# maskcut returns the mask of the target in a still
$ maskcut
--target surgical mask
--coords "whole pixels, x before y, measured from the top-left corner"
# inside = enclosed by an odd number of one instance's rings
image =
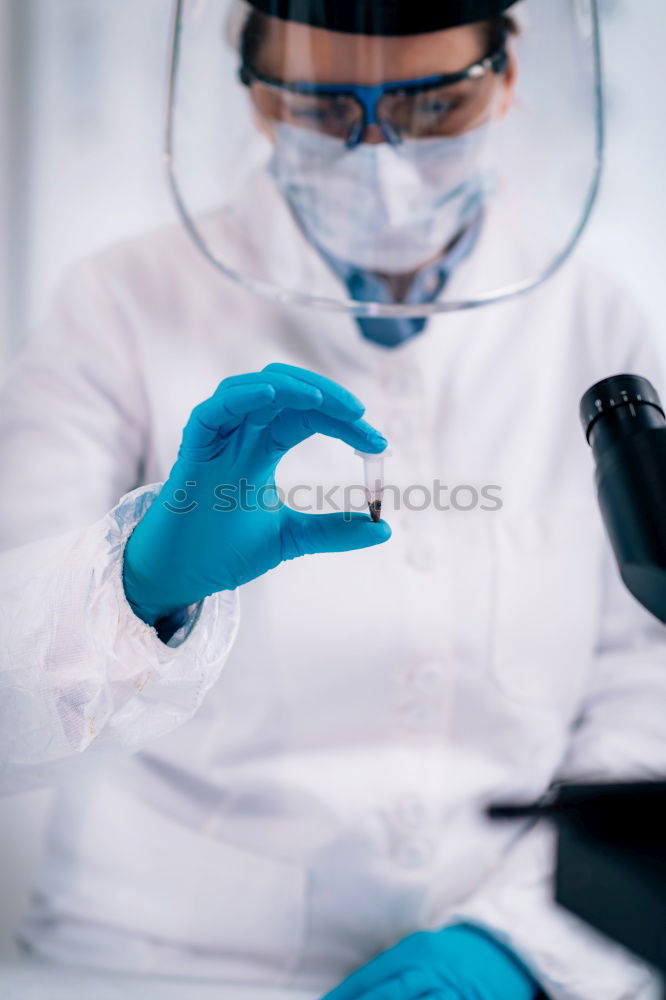
[[[411,273],[444,249],[477,214],[490,185],[490,174],[482,166],[491,128],[488,124],[456,137],[407,140],[398,145],[362,143],[348,150],[339,140],[282,122],[276,126],[275,145],[269,168],[308,239],[330,255],[360,269],[389,274]]]

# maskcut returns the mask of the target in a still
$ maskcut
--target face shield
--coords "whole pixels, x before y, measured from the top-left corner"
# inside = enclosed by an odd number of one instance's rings
[[[551,275],[570,255],[588,219],[599,184],[603,139],[600,56],[596,0],[452,0],[435,5],[428,0],[392,4],[334,0],[176,0],[167,121],[166,154],[171,186],[182,220],[201,251],[218,270],[251,291],[277,300],[343,311],[359,316],[418,317],[500,301],[532,289]]]

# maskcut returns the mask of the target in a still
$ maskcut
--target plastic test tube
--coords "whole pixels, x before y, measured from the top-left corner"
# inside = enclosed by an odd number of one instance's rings
[[[382,499],[384,488],[384,460],[390,453],[387,449],[379,454],[366,453],[356,449],[355,453],[363,459],[364,465],[364,478],[367,503],[372,520],[377,523],[381,518]]]

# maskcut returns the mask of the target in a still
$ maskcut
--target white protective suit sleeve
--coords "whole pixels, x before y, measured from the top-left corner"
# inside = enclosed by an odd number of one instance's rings
[[[464,920],[485,928],[521,956],[552,1000],[641,1000],[661,996],[655,976],[639,961],[557,905],[553,897],[556,839],[551,826],[541,821],[519,836],[508,854],[475,894],[446,918],[446,923]],[[592,678],[563,762],[553,781],[601,781],[647,779],[666,776],[666,629],[643,609],[624,588],[609,543],[604,552],[602,608]],[[612,350],[612,330],[607,329],[608,375],[624,371],[645,375],[661,387],[660,367],[640,315],[627,316],[626,306],[615,318],[624,338],[633,331],[635,348],[622,354]],[[594,466],[590,456],[590,475]]]
[[[141,373],[129,325],[95,263],[78,267],[61,292],[50,322],[30,340],[10,371],[0,398],[0,464],[4,485],[0,498],[0,791],[17,791],[54,781],[76,761],[78,768],[109,754],[131,752],[178,727],[193,715],[219,674],[236,635],[239,602],[235,591],[206,599],[166,644],[130,610],[122,586],[123,545],[160,485],[140,487],[148,428]]]

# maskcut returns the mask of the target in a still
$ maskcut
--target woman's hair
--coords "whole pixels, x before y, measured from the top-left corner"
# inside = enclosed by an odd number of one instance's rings
[[[265,14],[255,9],[251,9],[240,31],[239,49],[242,66],[256,67],[260,50],[266,37],[269,20]],[[481,26],[486,35],[486,52],[490,53],[497,49],[503,37],[510,35],[516,35],[520,32],[516,21],[510,14],[501,14],[485,22],[481,22]]]
[[[516,19],[509,14],[501,14],[483,23],[483,27],[486,33],[487,43],[487,53],[493,52],[499,45],[503,37],[510,36],[515,36],[519,34],[519,28]]]
[[[239,42],[239,52],[242,66],[256,68],[259,52],[266,35],[268,20],[267,16],[256,9],[252,9],[245,20],[241,30]]]

